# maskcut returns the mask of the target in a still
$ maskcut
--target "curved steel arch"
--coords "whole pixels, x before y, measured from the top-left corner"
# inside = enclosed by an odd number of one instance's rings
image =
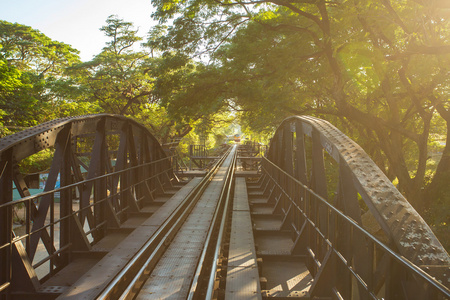
[[[434,276],[447,279],[450,262],[450,257],[428,225],[371,159],[360,146],[328,122],[314,117],[306,116],[296,116],[285,119],[278,128],[271,142],[267,155],[269,160],[307,186],[311,187],[316,193],[329,201],[334,201],[335,206],[361,225],[361,215],[357,197],[360,196],[387,236],[391,245],[396,247],[399,253],[415,264],[425,269]],[[339,179],[336,200],[330,199],[328,192],[323,149],[327,152],[338,165]],[[310,154],[306,153],[305,136],[310,137],[312,145]],[[307,168],[306,155],[311,157],[311,166]],[[442,283],[448,286],[448,282]]]
[[[127,212],[139,212],[144,201],[151,202],[157,194],[165,193],[165,189],[172,189],[172,181],[177,179],[173,173],[171,161],[157,140],[145,127],[133,120],[122,116],[107,114],[97,114],[57,119],[6,137],[0,140],[0,254],[0,290],[38,290],[40,285],[35,275],[33,265],[40,265],[50,260],[49,274],[65,265],[71,260],[69,253],[73,251],[86,251],[103,237],[107,228],[118,228],[127,218]],[[48,148],[54,149],[54,154],[44,192],[32,197],[23,175],[19,170],[18,164],[25,158]],[[25,216],[26,234],[16,238],[12,227],[14,207],[20,204],[25,205]],[[45,261],[33,263],[39,242],[44,245],[48,253]],[[56,218],[54,206],[55,191],[60,193],[60,216]],[[60,227],[59,244],[55,242],[54,226],[57,222]],[[13,182],[22,199],[13,201]],[[59,176],[61,187],[55,186]],[[50,215],[50,225],[46,219]]]
[[[157,140],[144,126],[129,118],[120,115],[106,114],[93,114],[62,118],[46,122],[33,127],[0,139],[0,156],[7,151],[12,151],[15,161],[18,162],[27,157],[44,149],[51,147],[55,145],[56,137],[59,132],[65,128],[70,127],[71,135],[74,136],[96,132],[99,122],[105,122],[105,126],[104,130],[120,130],[125,122],[133,126],[133,130],[139,130],[154,143],[160,153],[165,153]],[[32,142],[33,147],[30,146]]]

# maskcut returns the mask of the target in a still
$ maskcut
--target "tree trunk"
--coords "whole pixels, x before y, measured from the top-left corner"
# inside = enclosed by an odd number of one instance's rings
[[[423,209],[428,209],[431,207],[432,203],[443,197],[448,197],[450,201],[450,147],[449,143],[450,139],[450,133],[449,129],[450,124],[450,120],[446,120],[447,127],[446,144],[444,148],[442,156],[438,164],[436,171],[430,184],[426,188],[423,194]]]

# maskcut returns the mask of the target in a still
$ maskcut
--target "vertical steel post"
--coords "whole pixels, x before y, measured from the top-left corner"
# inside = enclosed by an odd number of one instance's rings
[[[60,249],[70,244],[70,218],[66,218],[72,214],[72,203],[73,189],[65,189],[60,192],[60,219],[64,218],[60,223],[60,234],[59,238],[60,242]],[[71,142],[72,139],[70,134],[68,138],[69,143],[64,152],[63,164],[61,168],[60,177],[60,186],[63,187],[72,184],[72,163],[74,160]],[[70,255],[68,251],[64,251],[64,252],[60,254],[61,258],[62,265],[67,265],[70,260]]]
[[[307,185],[307,177],[306,158],[305,147],[304,134],[303,127],[301,122],[296,122],[296,148],[294,160],[295,170],[295,177],[301,182],[305,185]]]
[[[295,130],[295,123],[286,123],[283,130],[284,130],[283,149],[284,147],[284,169],[288,175],[294,176],[294,168],[293,141]],[[283,199],[285,199],[284,209],[286,214],[285,219],[283,223],[285,228],[289,228],[293,221],[293,216],[292,203],[289,199],[295,199],[294,190],[294,184],[288,176],[284,176],[285,178],[285,190],[289,195]]]
[[[295,145],[296,147],[294,161],[294,177],[298,179],[302,183],[307,186],[308,185],[307,178],[307,172],[306,155],[304,135],[303,126],[301,121],[297,121],[296,126],[296,134]],[[306,214],[306,191],[302,188],[300,188],[300,202],[299,206]]]
[[[120,223],[124,221],[123,217],[120,213],[127,205],[127,195],[126,191],[128,182],[127,181],[128,176],[125,171],[117,175],[114,184],[114,193],[119,186],[119,196],[114,198],[115,200],[114,207],[118,216]],[[120,138],[116,164],[115,171],[122,171],[126,169],[128,165],[128,148],[127,144],[128,140],[128,122],[124,122],[121,128],[120,133]]]
[[[98,159],[98,163],[96,166],[96,177],[101,176],[107,173],[107,168],[110,163],[110,160],[108,151],[108,147],[106,139],[107,132],[106,131],[106,118],[103,118],[97,122],[96,133],[92,159]],[[108,209],[107,196],[107,185],[108,179],[106,178],[95,180],[94,185],[94,205],[93,209],[94,217],[94,223],[96,227],[103,223],[107,218],[108,211],[111,213]],[[109,223],[107,225],[102,227],[101,229],[97,228],[93,236],[97,239],[103,238],[106,233],[107,227]]]
[[[144,180],[144,171],[142,167],[142,165],[144,162],[144,156],[142,151],[143,139],[143,132],[140,130],[135,132],[135,138],[136,159],[136,163],[139,167],[135,172],[135,177],[134,179],[136,183],[135,188],[135,192],[138,210],[142,208],[142,204],[141,200],[144,196],[145,194],[144,187],[145,183],[143,182]]]
[[[144,188],[146,201],[152,202],[154,201],[154,197],[153,197],[151,185],[152,183],[151,177],[152,173],[152,169],[151,165],[144,167]],[[146,163],[150,163],[151,161],[151,155],[150,150],[149,141],[147,137],[143,137],[142,151],[143,153],[143,162]]]
[[[127,191],[128,189],[127,198],[127,203],[129,210],[135,212],[139,211],[139,208],[136,197],[137,195],[137,188],[138,190],[137,184],[139,181],[139,170],[137,169],[127,171]],[[129,123],[128,130],[128,147],[129,163],[128,167],[134,167],[138,166],[138,157],[136,147],[136,140],[135,140],[138,135],[138,133],[133,130],[133,126]]]
[[[12,148],[2,153],[0,164],[0,188],[2,192],[0,194],[0,204],[4,204],[12,201],[13,173],[12,162],[13,158],[12,153]],[[7,206],[0,209],[0,247],[12,242],[12,206]],[[11,280],[11,276],[12,244],[0,250],[0,268],[0,287],[4,284],[10,284]],[[6,293],[9,288],[4,292]]]
[[[148,139],[148,148],[149,158],[149,162],[151,162],[150,169],[150,189],[154,198],[156,197],[157,178],[155,176],[157,171],[156,166],[153,162],[156,160],[155,153],[154,141],[149,138]],[[192,155],[194,154],[191,151]]]
[[[327,192],[327,182],[325,170],[324,159],[324,154],[322,144],[321,146],[320,133],[315,129],[313,129],[312,134],[312,177],[313,189],[317,194],[325,199],[329,198],[328,197]],[[314,222],[318,222],[318,226],[321,232],[326,236],[328,236],[327,228],[327,224],[328,218],[326,209],[320,203],[320,201],[316,200],[314,205],[315,205],[316,214],[317,218]],[[326,247],[321,240],[315,240],[319,247],[316,253],[320,259],[323,259],[326,252]]]
[[[363,280],[368,283],[372,281],[373,263],[369,264],[367,262],[368,259],[373,259],[369,252],[369,245],[363,235],[359,232],[355,232],[351,235],[344,232],[349,232],[350,228],[342,222],[342,229],[338,232],[338,236],[335,247],[341,251],[346,259],[353,262],[354,266],[358,271]],[[349,167],[343,163],[339,163],[339,188],[335,206],[362,226],[361,212],[358,202],[358,195],[353,182],[352,173]],[[350,294],[351,280],[348,282],[344,281],[345,277],[340,275],[340,282],[343,292]],[[362,287],[360,285],[359,287],[361,295],[363,292]]]
[[[44,225],[46,217],[50,207],[54,200],[54,194],[50,194],[42,197],[36,215],[33,220],[33,224],[32,231],[38,231],[31,236],[30,259],[32,262],[37,249],[39,241],[42,238],[44,245],[49,253],[53,253],[55,251],[52,239],[43,239],[47,236],[46,229],[41,229]],[[49,172],[48,179],[44,188],[45,192],[53,190],[56,184],[58,175],[59,174],[64,163],[64,155],[67,147],[70,146],[70,139],[69,139],[71,124],[68,124],[57,134],[55,145],[55,152],[51,167]]]

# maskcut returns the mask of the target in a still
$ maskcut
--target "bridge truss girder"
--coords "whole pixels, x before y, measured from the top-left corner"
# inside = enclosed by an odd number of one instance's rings
[[[329,292],[338,281],[343,280],[336,270],[340,267],[337,258],[340,254],[347,259],[348,266],[352,266],[357,269],[364,282],[376,285],[378,290],[388,282],[392,286],[397,276],[399,285],[403,284],[400,279],[399,272],[403,272],[401,266],[394,270],[393,259],[388,248],[374,253],[374,249],[381,249],[376,242],[370,240],[376,234],[389,248],[422,269],[417,273],[427,273],[439,280],[441,284],[448,287],[450,257],[432,231],[422,218],[364,151],[361,147],[328,122],[310,116],[299,116],[285,119],[278,128],[271,142],[267,157],[263,162],[262,167],[272,184],[266,193],[276,202],[276,210],[284,215],[283,228],[288,229],[295,228],[296,236],[294,252],[315,257],[309,260],[309,269],[315,280],[312,289],[314,296],[330,296]],[[369,214],[382,230],[378,232],[357,233],[352,227],[351,221],[370,232],[363,220]],[[367,213],[362,215],[361,200],[367,208]],[[338,178],[337,182],[330,182],[332,177]],[[366,290],[360,294],[369,297]],[[368,259],[373,261],[373,265],[366,263]],[[384,253],[382,257],[374,257],[380,253]],[[341,286],[351,284],[341,282]],[[339,215],[338,211],[342,212],[345,217]],[[415,289],[411,288],[410,292],[414,293]]]
[[[88,250],[103,237],[107,228],[118,228],[127,218],[127,212],[138,212],[142,206],[142,200],[153,201],[155,194],[164,193],[164,189],[171,188],[174,177],[171,161],[157,141],[145,127],[130,119],[115,115],[101,114],[60,119],[48,122],[4,138],[0,140],[1,173],[0,216],[0,293],[5,292],[10,293],[37,292],[41,286],[34,269],[44,264],[49,264],[48,274],[43,280],[71,262],[73,252]],[[37,196],[31,196],[23,175],[19,169],[19,164],[23,159],[45,149],[55,149],[44,191]],[[19,205],[25,206],[25,234],[16,237],[13,227],[14,209]],[[47,253],[45,258],[35,263],[35,256],[38,245],[43,245]],[[55,192],[60,192],[59,217],[55,213]],[[13,182],[22,199],[13,202]],[[55,187],[59,177],[61,187]],[[59,227],[59,238],[56,232],[54,227]]]

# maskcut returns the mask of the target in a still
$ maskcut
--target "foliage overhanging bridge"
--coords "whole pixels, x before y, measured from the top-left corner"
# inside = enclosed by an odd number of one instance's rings
[[[384,174],[358,145],[329,123],[313,117],[303,116],[287,118],[278,128],[265,155],[258,158],[251,147],[234,144],[195,178],[176,172],[175,160],[142,125],[122,116],[102,114],[54,120],[0,139],[0,299],[252,299],[293,297],[311,299],[450,299],[450,257],[426,223]],[[32,181],[20,173],[18,164],[27,157],[48,148],[55,151],[43,192],[32,195]],[[255,172],[244,172],[241,167],[244,160],[258,163]],[[23,223],[17,224],[19,210]]]

